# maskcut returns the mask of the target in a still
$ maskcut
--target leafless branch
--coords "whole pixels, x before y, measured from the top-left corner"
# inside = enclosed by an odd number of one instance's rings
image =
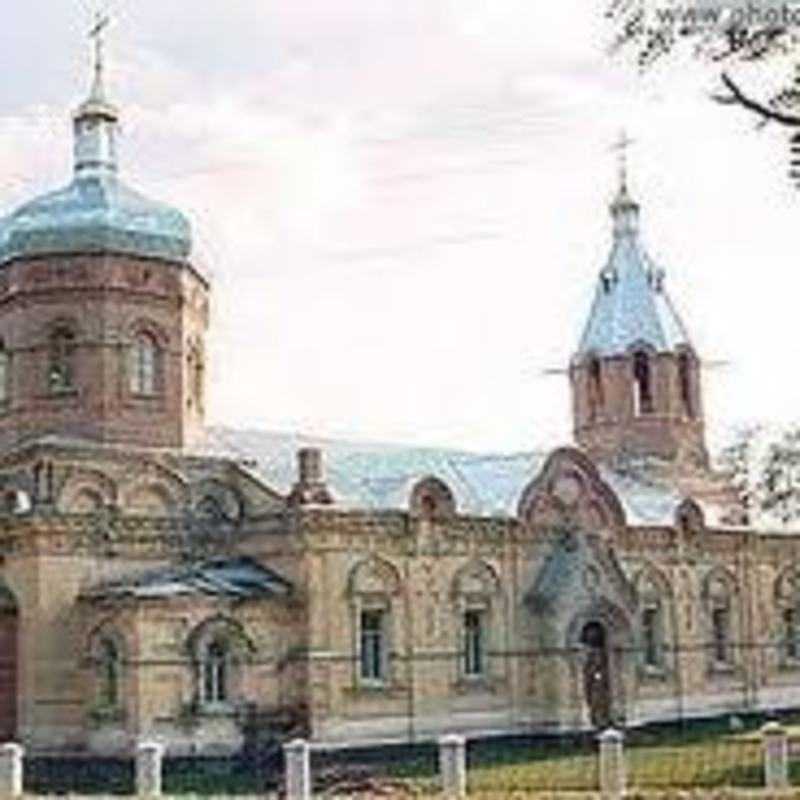
[[[787,127],[800,127],[800,116],[784,113],[759,102],[746,95],[727,73],[722,73],[721,78],[730,95],[712,95],[713,99],[723,104],[732,105],[738,105],[760,116],[763,125],[771,121]]]

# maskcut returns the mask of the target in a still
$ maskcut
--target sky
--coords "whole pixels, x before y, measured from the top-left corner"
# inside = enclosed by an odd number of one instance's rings
[[[303,432],[317,436],[513,452],[550,447],[571,440],[569,391],[563,369],[575,348],[612,238],[608,206],[616,188],[618,165],[612,147],[623,127],[634,141],[629,154],[630,191],[642,205],[642,235],[648,252],[666,271],[666,286],[707,363],[703,389],[712,442],[741,421],[793,421],[800,397],[795,318],[800,292],[796,243],[798,194],[786,178],[788,143],[780,129],[757,129],[751,115],[711,102],[716,72],[681,55],[643,77],[628,56],[608,54],[611,36],[601,0],[231,0],[199,3],[194,0],[107,2],[113,21],[107,37],[108,92],[122,112],[121,169],[126,182],[185,211],[193,223],[196,262],[213,277],[208,421],[235,427]],[[89,89],[91,5],[83,0],[28,0],[5,9],[0,47],[0,212],[70,179],[70,114]]]

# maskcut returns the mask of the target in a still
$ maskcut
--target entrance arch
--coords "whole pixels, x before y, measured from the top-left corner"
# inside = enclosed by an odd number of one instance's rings
[[[0,580],[0,741],[12,741],[16,736],[17,720],[18,664],[18,604],[11,590]]]
[[[586,655],[583,667],[583,686],[584,698],[588,707],[591,725],[595,728],[606,728],[612,723],[612,708],[611,687],[609,670],[608,638],[605,626],[601,622],[593,620],[583,626],[580,636],[580,642],[586,649]]]
[[[632,628],[628,614],[619,606],[604,597],[596,597],[592,603],[575,614],[567,627],[565,645],[575,657],[573,663],[573,695],[581,709],[582,724],[597,729],[624,724],[627,715],[626,707],[631,698],[634,687],[634,662],[631,657],[633,651]]]

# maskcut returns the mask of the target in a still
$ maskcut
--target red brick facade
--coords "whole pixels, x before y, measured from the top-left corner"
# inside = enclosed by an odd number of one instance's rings
[[[182,447],[202,429],[205,335],[208,323],[208,284],[191,266],[115,254],[56,256],[22,259],[5,265],[0,280],[0,337],[8,359],[4,401],[0,414],[0,443],[9,444],[19,439],[51,433],[100,441],[145,446]],[[131,379],[132,343],[138,334],[146,334],[155,344],[155,386],[144,394],[135,392]],[[54,360],[64,359],[70,374],[66,386],[53,380]],[[62,334],[66,336],[61,345],[53,344]]]
[[[683,461],[695,466],[704,467],[708,459],[704,439],[704,427],[699,361],[691,351],[657,353],[647,350],[634,350],[624,355],[595,359],[590,356],[572,364],[570,371],[575,441],[596,460],[608,462],[621,455],[653,456],[670,461]],[[635,352],[641,352],[647,359],[650,377],[650,405],[642,406],[637,397],[638,388],[634,372]]]

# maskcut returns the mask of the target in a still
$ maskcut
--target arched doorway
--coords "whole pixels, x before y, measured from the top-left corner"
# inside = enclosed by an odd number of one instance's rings
[[[0,741],[9,741],[15,739],[17,723],[17,697],[18,629],[18,608],[16,600],[12,592],[0,581]]]
[[[583,667],[583,680],[584,696],[589,710],[591,725],[596,728],[605,728],[611,724],[612,699],[607,636],[605,625],[594,620],[585,624],[581,631],[580,642],[586,649],[586,655]]]

